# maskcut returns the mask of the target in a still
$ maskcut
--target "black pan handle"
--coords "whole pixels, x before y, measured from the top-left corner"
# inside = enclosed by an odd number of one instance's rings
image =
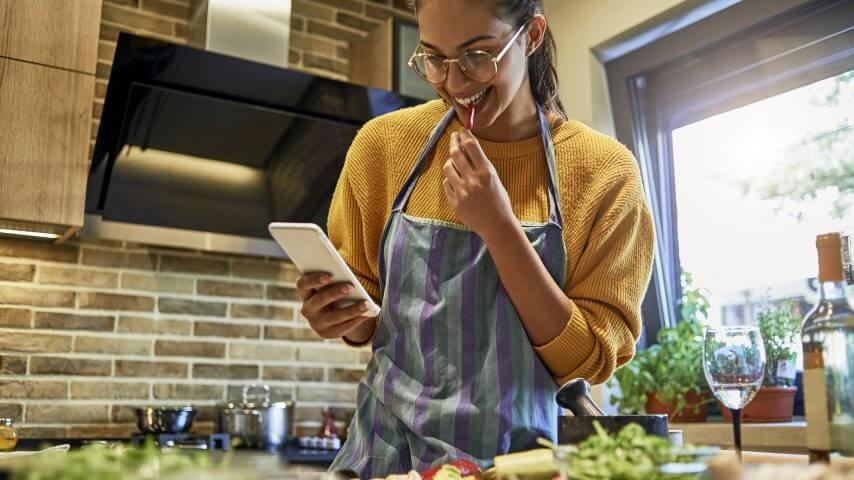
[[[565,383],[558,391],[556,395],[556,401],[560,406],[569,410],[576,416],[606,416],[605,412],[594,402],[590,395],[590,385],[584,378],[576,378]]]

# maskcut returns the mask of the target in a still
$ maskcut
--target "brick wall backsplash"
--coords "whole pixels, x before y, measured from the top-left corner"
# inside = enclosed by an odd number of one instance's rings
[[[294,283],[298,273],[290,263],[272,259],[217,254],[109,241],[75,239],[62,245],[0,239],[0,417],[13,417],[24,437],[88,437],[127,438],[136,428],[133,408],[145,405],[193,405],[201,409],[194,431],[212,431],[216,404],[240,398],[242,385],[259,381],[270,385],[274,399],[296,400],[297,433],[312,434],[320,423],[322,408],[332,408],[341,422],[353,411],[356,385],[370,356],[369,350],[351,348],[338,341],[320,339],[300,315]]]
[[[415,20],[407,0],[292,0],[292,8],[289,59],[289,67],[328,77],[346,81],[349,73],[349,44],[365,36],[382,21],[392,16]],[[188,42],[191,0],[103,0],[102,15],[96,76],[96,87],[90,150],[96,137],[118,33],[123,31],[184,44]]]

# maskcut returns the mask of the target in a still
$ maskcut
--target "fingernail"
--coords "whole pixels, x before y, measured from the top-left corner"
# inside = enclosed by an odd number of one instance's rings
[[[341,287],[340,291],[343,293],[350,293],[350,292],[352,289],[352,287],[348,285]]]
[[[331,276],[327,275],[325,275],[320,278],[320,282],[326,284],[324,283],[328,283],[331,279]]]
[[[368,308],[367,303],[364,302],[359,305],[359,310],[362,311],[366,311]]]

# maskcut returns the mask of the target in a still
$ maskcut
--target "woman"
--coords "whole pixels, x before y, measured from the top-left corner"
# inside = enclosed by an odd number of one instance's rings
[[[558,93],[553,39],[548,31],[541,0],[420,0],[415,4],[421,43],[412,60],[413,68],[433,86],[441,99],[387,114],[365,124],[350,149],[333,200],[327,225],[332,241],[368,291],[383,307],[379,319],[364,317],[362,304],[334,310],[330,304],[348,292],[348,285],[331,285],[324,274],[306,274],[297,283],[304,302],[302,313],[320,335],[360,346],[372,342],[374,352],[358,390],[357,407],[346,442],[331,469],[355,471],[362,478],[418,470],[462,458],[488,465],[496,455],[531,447],[539,436],[555,439],[558,410],[553,397],[560,383],[579,376],[600,384],[633,356],[640,329],[639,308],[651,268],[653,230],[634,157],[620,143],[566,117]],[[470,132],[463,130],[473,104],[476,113]]]

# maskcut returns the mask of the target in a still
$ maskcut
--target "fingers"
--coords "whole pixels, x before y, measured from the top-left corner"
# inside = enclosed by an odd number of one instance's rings
[[[331,275],[324,272],[313,272],[311,273],[307,273],[299,277],[296,282],[297,289],[302,300],[305,300],[309,297],[318,289],[328,284],[331,280]]]
[[[368,321],[374,321],[373,317],[358,316],[337,324],[326,327],[322,331],[316,330],[322,338],[338,338],[345,335],[360,325]]]
[[[479,143],[471,132],[466,131],[460,134],[459,142],[461,150],[463,151],[475,170],[483,168],[488,164],[488,160]]]
[[[460,138],[459,133],[455,132],[451,134],[450,149],[451,158],[453,161],[458,172],[463,176],[474,171],[474,165],[462,149],[460,143]]]
[[[453,208],[456,206],[456,196],[450,181],[446,177],[443,181],[442,185],[445,192],[446,197]]]
[[[303,309],[309,312],[319,312],[329,306],[336,301],[350,294],[353,290],[353,286],[348,283],[339,283],[327,286],[321,289],[316,290],[314,294],[305,299],[303,303]]]
[[[456,187],[462,185],[463,179],[461,174],[454,163],[453,159],[448,158],[443,165],[443,171],[445,178],[451,181],[452,186]]]

